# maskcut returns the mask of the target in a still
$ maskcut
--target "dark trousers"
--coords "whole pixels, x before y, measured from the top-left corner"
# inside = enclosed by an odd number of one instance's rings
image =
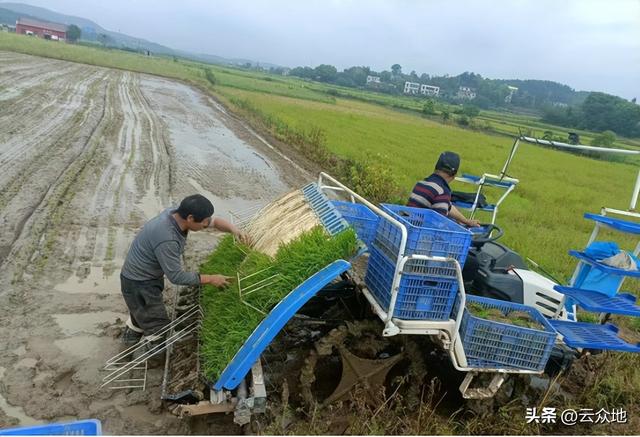
[[[137,327],[143,330],[145,336],[149,336],[163,329],[170,321],[163,301],[162,294],[164,286],[164,277],[146,281],[134,281],[120,275],[121,283],[121,289],[124,299],[129,310],[132,322]]]

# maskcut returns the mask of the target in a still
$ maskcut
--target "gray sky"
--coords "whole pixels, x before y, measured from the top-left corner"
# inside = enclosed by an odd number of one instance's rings
[[[172,1],[164,0],[23,0],[22,2],[93,20],[105,28],[150,40],[173,48],[228,57],[243,58],[289,66],[331,64],[341,69],[355,65],[367,65],[376,70],[389,69],[392,64],[399,63],[405,72],[454,75],[471,70],[489,78],[547,79],[564,83],[578,90],[604,91],[627,98],[640,97],[640,0],[513,0],[509,1],[465,0],[352,0],[233,0],[223,1],[189,0]]]

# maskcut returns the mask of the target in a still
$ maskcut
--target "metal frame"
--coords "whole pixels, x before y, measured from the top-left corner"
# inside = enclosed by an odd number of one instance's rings
[[[600,153],[609,153],[627,155],[640,155],[640,150],[631,150],[625,149],[607,148],[592,146],[567,144],[567,143],[536,139],[532,137],[521,136],[515,143],[509,158],[503,169],[503,174],[506,169],[507,165],[511,160],[515,154],[520,139],[521,140],[534,144],[548,145],[560,148],[564,148],[576,150],[581,150],[596,151]],[[640,169],[639,169],[630,202],[629,211],[634,212],[636,208],[640,189]],[[612,209],[602,208],[607,210],[610,212],[617,211]],[[626,212],[618,211],[625,214]]]
[[[602,207],[599,215],[606,216],[607,214],[614,215],[620,215],[640,219],[640,213],[632,211],[624,211],[610,208]],[[606,227],[607,225],[596,221],[592,232],[585,247],[587,247],[596,240],[597,237],[601,228]],[[578,276],[580,269],[586,262],[579,260],[569,283],[569,286],[573,287]],[[640,255],[640,242],[639,240],[633,252],[634,257]],[[633,197],[637,197],[638,192],[634,192]],[[621,280],[618,290],[622,284]],[[632,205],[634,201],[632,197]]]
[[[200,327],[202,310],[197,304],[190,309],[154,335],[162,336],[173,330],[183,322],[189,324],[184,328],[178,331],[173,331],[171,335],[163,341],[148,350],[150,342],[145,339],[127,349],[106,361],[105,365],[103,370],[110,371],[102,380],[103,382],[100,389],[115,383],[122,382],[122,377],[132,370],[144,365],[146,370],[146,364],[147,360],[160,353],[176,342],[183,338]],[[134,358],[130,361],[124,361],[130,356],[140,352],[143,354]],[[195,316],[196,320],[191,322],[187,321]],[[124,387],[112,387],[110,388],[122,388]]]
[[[468,367],[463,345],[458,333],[466,303],[466,294],[460,264],[455,258],[448,257],[417,255],[405,255],[406,244],[408,232],[404,225],[384,211],[350,189],[328,174],[321,172],[318,181],[318,185],[320,189],[342,192],[350,197],[352,202],[359,201],[400,229],[401,238],[391,290],[391,297],[388,310],[384,311],[367,288],[363,287],[363,293],[377,315],[385,324],[382,336],[392,336],[400,334],[433,335],[440,341],[444,349],[448,351],[450,359],[457,371],[470,372],[474,375],[478,373],[497,373],[489,387],[481,389],[468,388],[474,376],[467,376],[459,388],[464,397],[487,397],[495,393],[504,380],[504,374],[541,374],[543,371],[537,371],[517,369],[485,368],[481,369]],[[393,318],[402,273],[406,264],[409,260],[419,260],[448,262],[454,265],[459,286],[458,290],[459,298],[458,311],[454,320],[442,321],[409,321]],[[330,181],[332,185],[326,185],[325,180]]]
[[[495,224],[495,222],[500,204],[504,201],[509,194],[514,190],[519,181],[518,179],[513,178],[502,175],[501,176],[485,173],[478,180],[474,180],[463,177],[465,176],[455,178],[456,181],[463,183],[473,184],[478,186],[473,204],[470,208],[463,208],[471,210],[470,218],[474,218],[477,211],[486,211],[482,209],[478,209],[478,200],[483,188],[486,185],[506,190],[494,205],[494,208],[492,212],[491,224]],[[503,181],[511,184],[506,188],[491,182],[501,182]]]

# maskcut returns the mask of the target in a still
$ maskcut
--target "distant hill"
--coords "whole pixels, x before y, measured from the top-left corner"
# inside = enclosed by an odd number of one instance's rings
[[[108,30],[91,20],[80,17],[63,14],[44,8],[20,3],[6,2],[0,2],[0,24],[6,24],[15,25],[17,19],[21,17],[29,18],[68,25],[74,24],[80,28],[82,32],[81,39],[87,41],[99,41],[104,44],[112,47],[132,49],[139,51],[149,51],[154,54],[174,56],[202,62],[217,64],[242,65],[249,63],[256,65],[255,61],[244,59],[230,59],[208,54],[200,54],[177,50],[144,39]],[[278,67],[278,65],[260,62],[265,68]]]

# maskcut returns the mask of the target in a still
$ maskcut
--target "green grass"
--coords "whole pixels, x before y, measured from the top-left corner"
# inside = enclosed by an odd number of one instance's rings
[[[499,172],[511,148],[512,140],[502,137],[464,129],[451,125],[445,125],[385,108],[347,99],[337,99],[335,105],[232,89],[224,89],[225,94],[249,100],[267,114],[273,114],[295,129],[306,130],[314,127],[322,129],[326,136],[326,144],[330,151],[340,156],[360,159],[379,154],[383,163],[390,168],[397,183],[408,193],[416,181],[430,173],[441,150],[456,150],[462,157],[462,171],[477,174],[484,172]],[[575,263],[567,254],[568,249],[583,247],[593,224],[581,218],[584,211],[598,212],[603,205],[623,209],[627,208],[637,171],[637,166],[591,159],[523,143],[508,172],[521,181],[499,212],[498,223],[507,230],[503,241],[520,253],[533,259],[558,276],[569,277]],[[473,186],[454,183],[453,189],[471,191]],[[488,197],[495,200],[498,193],[488,191]]]

